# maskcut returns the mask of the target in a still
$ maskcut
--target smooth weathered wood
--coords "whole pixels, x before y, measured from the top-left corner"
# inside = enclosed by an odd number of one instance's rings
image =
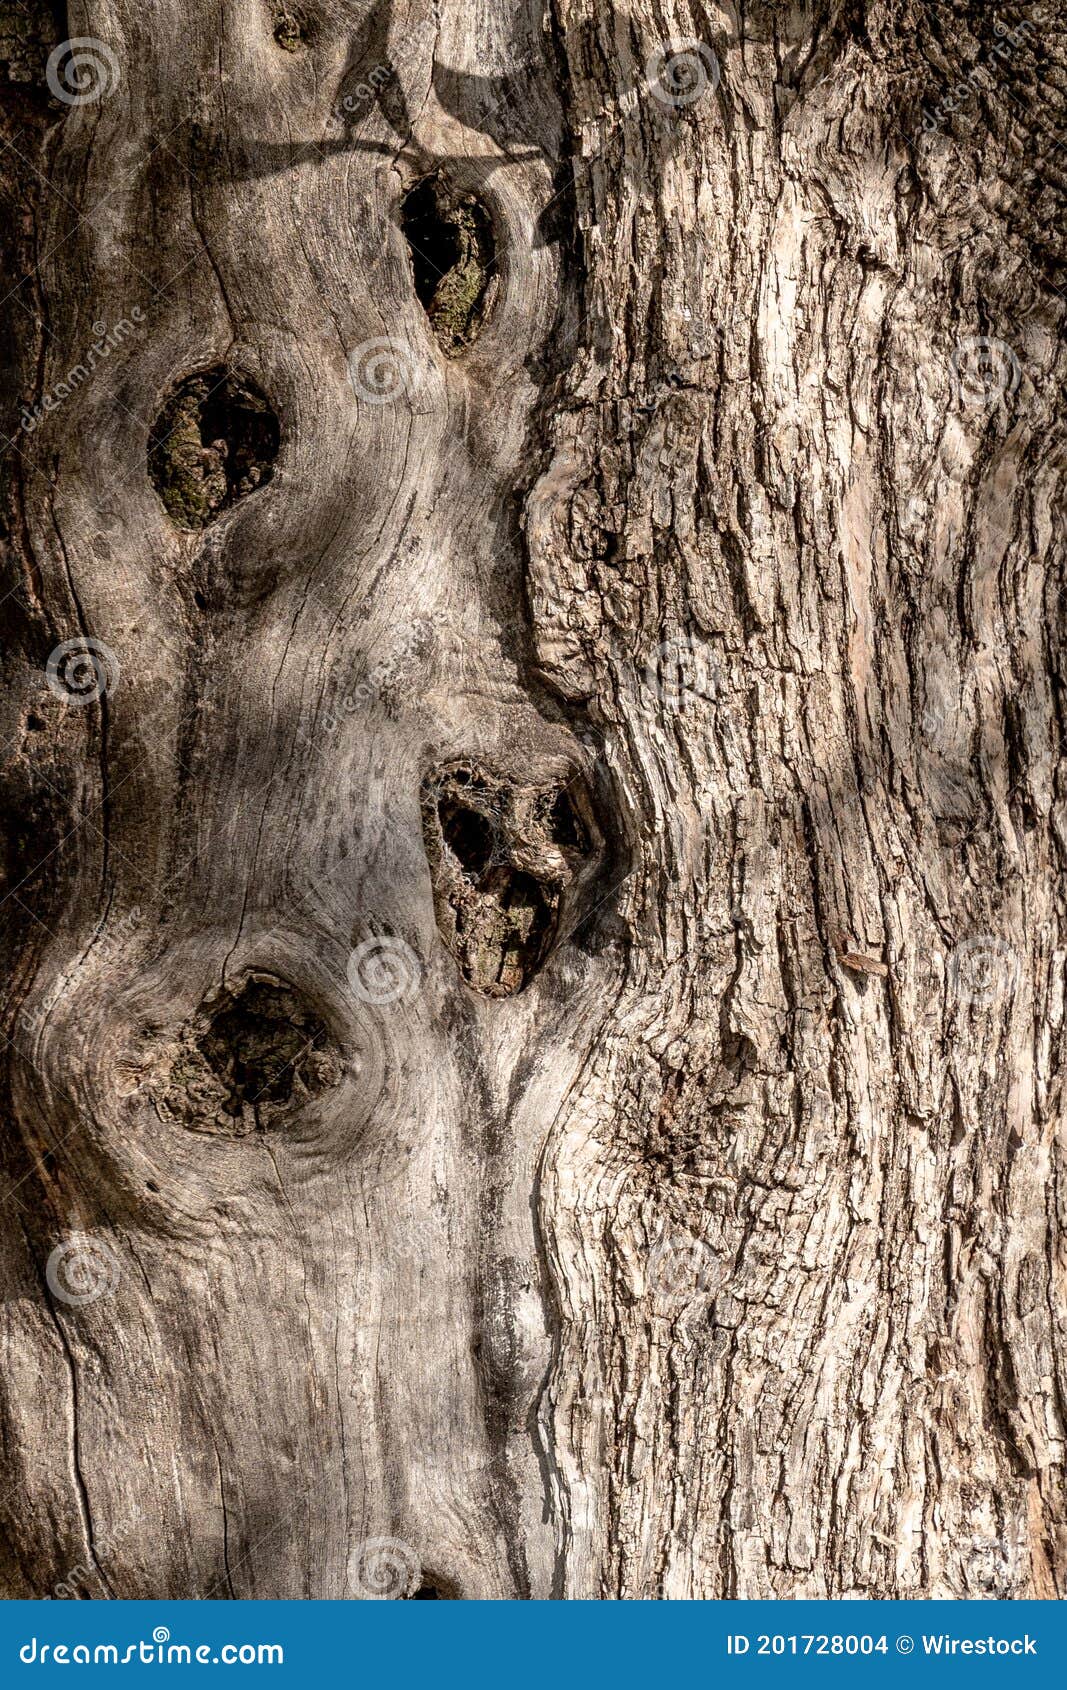
[[[6,1595],[334,1597],[407,1594],[419,1580],[455,1597],[1063,1595],[1063,844],[1062,284],[1053,236],[1062,208],[1063,27],[1036,10],[999,23],[977,4],[708,5],[592,0],[271,4],[96,0],[69,9],[68,35],[105,42],[116,65],[103,97],[72,106],[40,93],[40,56],[2,109],[9,150],[5,496],[7,1105],[0,1340],[0,1575]],[[454,265],[434,291],[408,246],[436,209]],[[227,401],[219,443],[173,395],[205,372]],[[98,676],[53,654],[102,641]]]

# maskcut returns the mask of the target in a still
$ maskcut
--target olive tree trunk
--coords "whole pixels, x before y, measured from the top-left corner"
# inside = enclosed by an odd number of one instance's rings
[[[0,1265],[0,1587],[7,1596],[614,1598],[1064,1595],[1065,717],[1061,284],[1064,28],[1049,9],[879,0],[737,5],[650,0],[81,0],[56,13],[3,0],[3,459],[5,1107]]]

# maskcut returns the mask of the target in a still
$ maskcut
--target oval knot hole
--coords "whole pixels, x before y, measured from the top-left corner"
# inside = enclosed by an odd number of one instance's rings
[[[218,366],[185,378],[165,402],[150,436],[148,459],[149,476],[171,519],[181,528],[195,530],[203,528],[229,506],[269,482],[280,443],[280,425],[264,393],[248,378]]]
[[[284,50],[291,53],[298,53],[305,44],[309,32],[307,16],[302,9],[286,0],[278,0],[274,7],[273,36],[276,43]]]
[[[253,974],[236,990],[206,1003],[159,1059],[159,1080],[155,1089],[164,1113],[192,1131],[241,1137],[263,1129],[341,1079],[344,1063],[322,1020],[289,985],[268,975]]]
[[[493,997],[509,996],[525,987],[546,959],[560,930],[562,913],[584,880],[595,854],[591,843],[595,831],[590,808],[588,826],[580,812],[588,804],[579,783],[528,786],[498,778],[468,765],[456,765],[429,776],[423,787],[423,824],[439,931],[470,988]]]
[[[444,352],[452,357],[472,343],[480,329],[488,308],[495,256],[492,222],[484,206],[472,195],[455,193],[440,175],[434,175],[417,184],[403,200],[402,225],[411,250],[415,290],[429,318],[432,329]]]

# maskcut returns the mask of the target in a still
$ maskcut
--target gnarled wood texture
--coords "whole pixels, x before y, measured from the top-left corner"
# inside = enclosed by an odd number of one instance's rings
[[[674,0],[327,0],[300,8],[264,0],[91,0],[60,18],[0,6],[6,206],[4,530],[7,1056],[0,1345],[0,1582],[7,1595],[334,1597],[437,1593],[455,1597],[1054,1596],[1064,1582],[1064,884],[1062,392],[1063,27],[1048,10],[865,0],[723,6]],[[79,82],[54,46],[89,40]]]

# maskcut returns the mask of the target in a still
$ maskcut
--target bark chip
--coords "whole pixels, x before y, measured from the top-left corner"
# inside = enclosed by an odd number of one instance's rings
[[[150,437],[148,456],[149,476],[174,524],[189,531],[203,528],[225,509],[270,481],[280,442],[280,425],[264,393],[248,378],[220,366],[185,377],[164,404]]]

